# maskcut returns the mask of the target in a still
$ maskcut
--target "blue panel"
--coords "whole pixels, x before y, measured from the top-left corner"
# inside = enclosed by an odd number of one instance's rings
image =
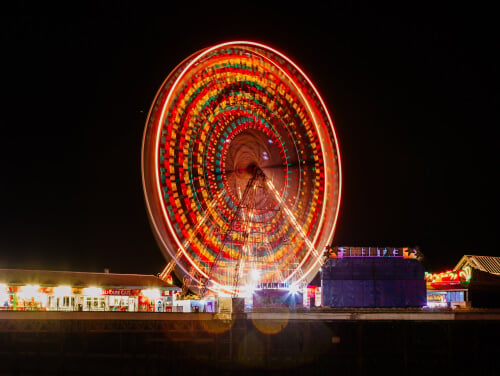
[[[421,307],[426,305],[426,287],[424,277],[424,266],[415,259],[364,257],[347,257],[342,259],[331,259],[324,265],[321,277],[323,305],[337,307]]]

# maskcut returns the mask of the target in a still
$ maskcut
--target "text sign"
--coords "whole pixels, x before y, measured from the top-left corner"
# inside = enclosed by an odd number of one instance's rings
[[[412,248],[406,247],[399,248],[393,247],[332,247],[328,249],[329,258],[357,257],[395,257],[412,258],[416,258],[417,254],[417,250]]]
[[[111,295],[124,296],[139,295],[139,291],[138,290],[120,289],[102,289],[101,294],[104,295]]]

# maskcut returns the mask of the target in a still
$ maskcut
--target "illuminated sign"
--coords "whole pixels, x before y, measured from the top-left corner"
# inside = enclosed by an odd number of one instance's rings
[[[358,257],[392,257],[413,258],[417,258],[418,250],[414,248],[404,247],[335,247],[330,247],[328,250],[328,254],[330,258]]]
[[[256,289],[288,289],[290,288],[290,284],[285,282],[270,282],[266,283],[260,283],[256,285]]]
[[[444,272],[438,273],[433,273],[425,272],[425,280],[428,286],[430,287],[439,289],[466,284],[470,283],[471,275],[471,271],[469,267],[458,270],[449,270]]]
[[[429,294],[427,297],[428,304],[429,302],[436,303],[446,303],[446,294]]]
[[[111,295],[126,296],[139,295],[139,290],[119,289],[102,289],[101,291],[101,295]]]

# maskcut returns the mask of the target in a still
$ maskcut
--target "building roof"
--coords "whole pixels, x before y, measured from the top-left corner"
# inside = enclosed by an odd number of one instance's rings
[[[11,285],[22,285],[31,284],[43,286],[47,286],[68,285],[74,287],[122,287],[178,289],[178,287],[171,285],[159,278],[153,275],[126,274],[104,273],[93,273],[65,271],[31,270],[14,269],[0,269],[0,283]]]
[[[465,266],[469,266],[487,273],[498,275],[500,276],[500,257],[486,256],[468,255],[464,255],[455,267],[454,270],[458,270],[463,269]]]

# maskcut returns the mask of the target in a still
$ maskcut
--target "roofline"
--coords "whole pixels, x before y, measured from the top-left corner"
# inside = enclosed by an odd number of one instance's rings
[[[35,269],[16,269],[4,268],[0,268],[0,272],[6,270],[4,271],[9,271],[32,272],[40,272],[61,273],[65,273],[84,274],[88,275],[89,274],[110,275],[133,276],[142,276],[151,277],[151,276],[161,279],[157,276],[159,275],[151,274],[139,274],[117,273],[95,272],[68,271],[57,270]]]

